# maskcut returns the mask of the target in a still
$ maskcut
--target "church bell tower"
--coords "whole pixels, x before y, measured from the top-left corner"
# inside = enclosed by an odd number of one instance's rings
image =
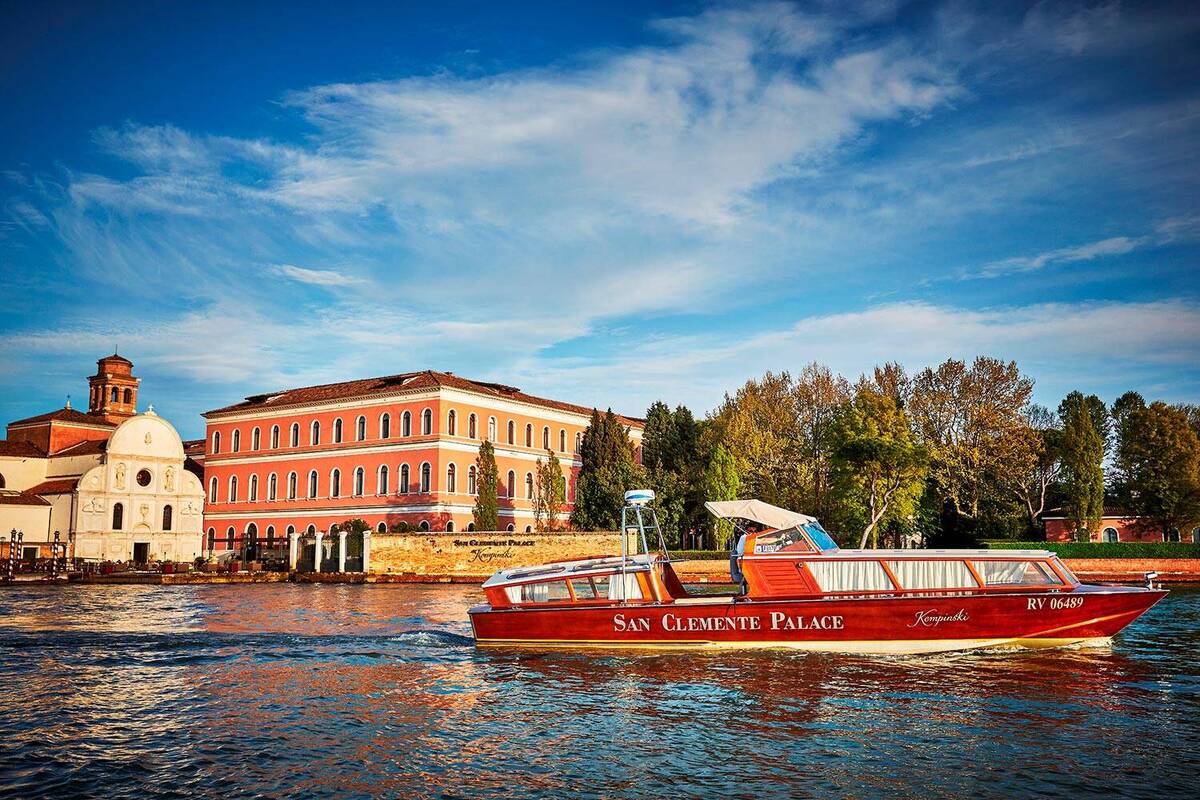
[[[132,375],[132,362],[116,353],[98,360],[98,372],[89,378],[89,414],[102,417],[106,422],[118,423],[137,414],[136,407],[137,395],[140,379]]]

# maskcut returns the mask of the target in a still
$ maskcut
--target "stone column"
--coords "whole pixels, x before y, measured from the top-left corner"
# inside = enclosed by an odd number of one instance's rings
[[[362,572],[365,574],[370,572],[369,559],[370,552],[371,532],[367,531],[363,533],[362,544]]]
[[[345,573],[346,551],[346,542],[347,532],[343,530],[338,532],[338,567],[337,571],[340,573]]]
[[[315,534],[314,562],[313,567],[314,572],[321,572],[322,560],[322,543],[323,533],[321,530],[317,530]]]
[[[299,535],[296,531],[292,531],[288,536],[288,570],[292,572],[296,570],[298,565],[299,545]]]

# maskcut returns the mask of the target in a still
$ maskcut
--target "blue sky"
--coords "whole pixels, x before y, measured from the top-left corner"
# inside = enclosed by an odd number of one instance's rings
[[[203,429],[199,413],[251,394],[290,386],[429,368],[517,384],[528,391],[639,414],[655,398],[705,411],[748,377],[820,361],[852,377],[887,359],[918,368],[951,357],[1012,357],[1037,381],[1037,399],[1050,405],[1076,387],[1111,399],[1129,387],[1168,401],[1200,401],[1200,17],[1185,4],[1069,3],[582,4],[5,3],[0,38],[0,421],[83,400],[95,359],[119,346],[143,378],[142,396],[190,437]]]

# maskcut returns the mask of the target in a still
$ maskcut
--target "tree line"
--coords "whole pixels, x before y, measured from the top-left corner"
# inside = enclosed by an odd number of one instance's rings
[[[1129,391],[1109,405],[1095,395],[1071,392],[1053,410],[1032,402],[1033,381],[1014,362],[979,356],[971,364],[953,359],[910,375],[897,363],[885,363],[853,382],[813,362],[797,374],[772,372],[748,381],[702,420],[685,407],[655,402],[646,413],[639,463],[634,442],[615,414],[594,412],[584,436],[571,525],[580,529],[615,529],[625,489],[648,486],[656,491],[655,505],[668,540],[678,547],[726,547],[733,529],[708,518],[703,501],[752,497],[818,517],[842,544],[861,547],[898,546],[905,538],[930,546],[961,546],[985,538],[1044,539],[1043,517],[1052,510],[1066,517],[1080,539],[1097,530],[1107,504],[1139,519],[1138,524],[1172,538],[1200,524],[1200,406],[1149,402]]]

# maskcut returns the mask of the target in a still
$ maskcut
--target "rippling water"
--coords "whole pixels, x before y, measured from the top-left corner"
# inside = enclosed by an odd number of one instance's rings
[[[546,654],[475,651],[465,611],[480,595],[471,587],[288,585],[129,587],[105,586],[31,587],[0,592],[0,795],[25,798],[531,796],[664,797],[761,796],[1058,796],[1079,792],[1135,797],[1194,796],[1200,764],[1200,592],[1176,591],[1106,649],[887,658],[776,653]]]

